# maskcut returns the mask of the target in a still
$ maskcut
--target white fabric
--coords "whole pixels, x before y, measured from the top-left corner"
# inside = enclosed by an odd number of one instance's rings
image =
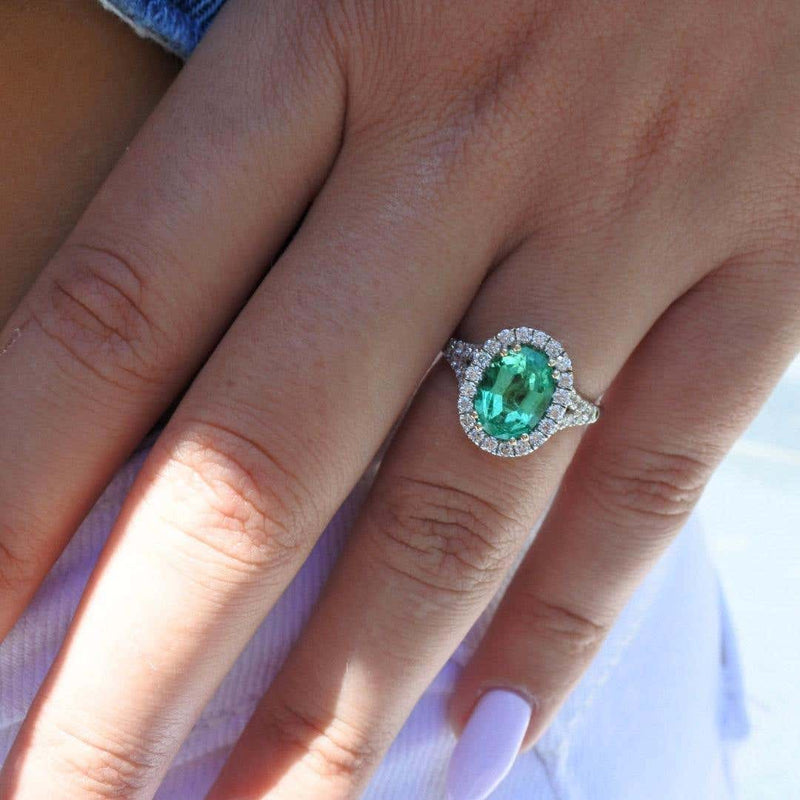
[[[631,601],[597,659],[535,750],[520,756],[510,775],[492,797],[500,800],[728,800],[727,743],[747,731],[734,645],[698,524],[692,520]],[[335,517],[302,570],[258,631],[212,698],[177,756],[159,792],[156,800],[199,800],[205,795],[244,724],[299,634],[354,517],[359,501],[357,491]],[[5,758],[23,718],[62,641],[85,584],[145,453],[140,452],[119,472],[58,561],[23,616],[0,647],[0,761]],[[445,721],[445,706],[454,681],[485,627],[489,615],[479,622],[424,695],[369,786],[366,800],[443,800],[444,769],[455,740]]]

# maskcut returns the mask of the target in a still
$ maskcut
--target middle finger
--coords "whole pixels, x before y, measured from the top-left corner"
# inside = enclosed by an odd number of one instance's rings
[[[578,428],[560,432],[532,455],[506,460],[485,454],[467,439],[458,423],[455,380],[447,367],[441,363],[424,383],[389,450],[349,542],[320,603],[293,652],[253,714],[208,800],[289,800],[300,797],[334,800],[356,797],[417,700],[499,588],[525,538],[554,491],[579,440]],[[561,269],[542,268],[543,251],[530,242],[501,263],[483,285],[461,328],[469,341],[481,342],[510,322],[536,324],[561,338],[575,363],[577,389],[592,398],[604,390],[651,323],[680,291],[674,272],[656,291],[645,293],[625,279],[625,269],[608,275],[597,291],[590,281],[577,279],[581,266],[596,260],[598,241],[590,235],[584,245],[552,258]],[[607,236],[613,247],[600,260],[635,264],[645,241],[655,245],[655,237],[624,226]],[[680,247],[662,250],[665,263],[676,257],[701,270],[707,254],[685,251]],[[623,330],[616,327],[621,308],[634,308]],[[607,314],[591,313],[597,307],[607,308]]]
[[[115,795],[134,800],[152,796],[175,751],[220,680],[303,561],[320,532],[363,471],[473,293],[498,245],[487,232],[501,230],[500,224],[483,225],[453,205],[441,211],[420,195],[416,180],[387,174],[385,157],[345,148],[302,228],[192,386],[141,471],[88,586],[65,643],[12,749],[0,781],[14,800],[37,800],[50,794],[77,800]],[[373,278],[377,262],[383,268],[380,282]]]

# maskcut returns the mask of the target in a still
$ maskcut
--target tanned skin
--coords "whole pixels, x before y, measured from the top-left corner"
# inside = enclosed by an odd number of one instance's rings
[[[5,0],[0,6],[0,326],[8,317],[23,293],[62,241],[146,117],[168,87],[182,64],[155,44],[138,37],[125,24],[91,0]]]

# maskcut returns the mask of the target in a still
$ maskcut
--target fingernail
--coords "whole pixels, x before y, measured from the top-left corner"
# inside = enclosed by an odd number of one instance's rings
[[[517,693],[496,688],[485,693],[477,703],[456,745],[448,768],[447,789],[449,800],[485,800],[500,783],[510,770],[518,754],[530,722],[532,710],[530,704]]]

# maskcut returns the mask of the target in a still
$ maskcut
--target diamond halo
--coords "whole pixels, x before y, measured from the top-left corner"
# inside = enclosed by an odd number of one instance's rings
[[[543,445],[554,433],[567,427],[590,424],[599,418],[599,407],[581,396],[574,388],[572,361],[560,342],[543,331],[527,327],[505,328],[479,346],[452,338],[444,350],[444,356],[453,369],[459,382],[458,409],[460,422],[468,438],[482,450],[501,457],[517,457],[530,454]],[[485,431],[479,422],[474,399],[484,374],[496,357],[519,348],[525,345],[546,354],[555,383],[555,389],[549,404],[541,418],[530,431],[515,439],[499,439]]]

